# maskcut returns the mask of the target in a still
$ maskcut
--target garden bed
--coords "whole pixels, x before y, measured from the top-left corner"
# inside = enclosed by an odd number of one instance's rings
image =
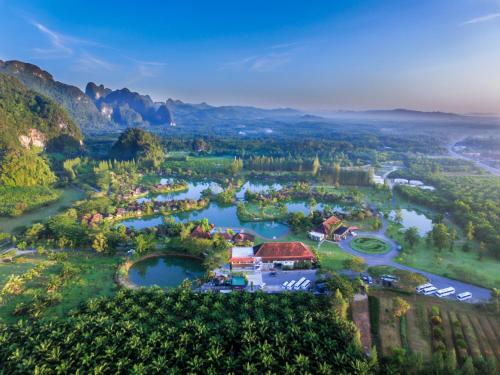
[[[390,249],[389,244],[381,240],[376,238],[366,237],[359,237],[354,239],[351,243],[351,247],[355,250],[365,253],[372,254],[382,254],[388,252]]]

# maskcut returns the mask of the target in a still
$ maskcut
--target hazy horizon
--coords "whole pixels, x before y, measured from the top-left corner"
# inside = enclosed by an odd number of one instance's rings
[[[408,2],[367,0],[354,4],[349,1],[324,1],[305,5],[299,2],[237,4],[225,1],[214,4],[199,2],[160,4],[142,2],[140,8],[130,4],[87,2],[83,3],[16,1],[0,0],[0,59],[30,62],[53,74],[54,79],[83,88],[90,81],[115,89],[126,87],[161,101],[171,98],[193,103],[205,102],[215,105],[248,105],[266,108],[289,107],[311,112],[343,110],[363,110],[405,108],[414,110],[462,113],[500,114],[500,50],[490,46],[500,45],[500,0],[449,0]]]

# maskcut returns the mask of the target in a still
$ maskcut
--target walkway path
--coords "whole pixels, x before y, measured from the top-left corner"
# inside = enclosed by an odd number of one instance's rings
[[[385,234],[388,224],[387,220],[382,217],[382,228],[374,232],[357,232],[358,236],[376,238],[389,243],[390,249],[387,253],[381,254],[366,254],[353,249],[350,244],[355,237],[350,237],[337,243],[342,250],[350,254],[364,259],[368,266],[374,266],[385,265],[394,267],[400,269],[418,273],[426,277],[439,289],[451,286],[455,288],[457,294],[466,291],[472,292],[473,297],[470,302],[484,302],[490,299],[491,295],[491,291],[485,288],[479,287],[475,285],[459,281],[442,276],[437,275],[408,266],[400,264],[394,260],[399,253],[398,244]]]

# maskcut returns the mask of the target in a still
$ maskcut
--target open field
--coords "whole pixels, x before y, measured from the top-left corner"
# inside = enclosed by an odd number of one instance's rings
[[[440,254],[434,247],[429,248],[426,244],[423,238],[413,249],[409,249],[394,259],[399,263],[436,274],[489,288],[499,287],[500,283],[500,263],[497,259],[486,255],[480,260],[476,251],[464,252],[460,246],[455,245],[452,252],[448,249],[443,249]],[[392,224],[387,231],[388,235],[399,243],[404,244],[403,234],[398,232],[398,226]]]
[[[12,274],[20,276],[37,266],[42,264],[46,266],[40,275],[26,282],[20,294],[4,296],[4,302],[0,307],[0,320],[13,321],[17,318],[13,314],[18,304],[36,305],[41,297],[48,296],[54,296],[54,301],[40,309],[42,316],[61,316],[75,308],[88,299],[103,296],[109,296],[115,293],[116,287],[114,280],[114,275],[121,258],[117,256],[101,256],[90,253],[69,253],[66,260],[50,260],[44,255],[32,254],[15,258],[13,263],[0,263],[0,290],[4,287],[8,278]]]
[[[439,350],[438,340],[446,345],[442,350],[455,351],[459,362],[464,361],[466,354],[477,358],[481,356],[485,358],[494,357],[500,361],[500,338],[497,334],[500,322],[498,317],[484,307],[454,301],[444,300],[418,295],[406,295],[392,291],[372,289],[369,295],[378,299],[380,304],[379,315],[380,313],[378,335],[380,339],[380,350],[385,355],[391,354],[391,347],[402,347],[401,328],[399,319],[392,319],[391,311],[393,298],[397,296],[404,298],[410,305],[410,309],[406,315],[406,332],[409,351],[422,353],[424,360],[428,360],[434,350]],[[432,332],[434,323],[439,324],[442,336],[435,336]],[[431,317],[436,314],[441,318],[432,324]]]
[[[364,253],[373,254],[381,254],[389,251],[389,245],[385,242],[381,240],[376,238],[363,237],[359,237],[354,239],[351,243],[352,248],[356,250]]]

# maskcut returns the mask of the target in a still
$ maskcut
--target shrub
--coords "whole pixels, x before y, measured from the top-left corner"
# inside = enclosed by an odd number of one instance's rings
[[[443,338],[444,336],[444,332],[442,328],[437,326],[434,326],[432,330],[432,335],[434,339],[439,340]]]
[[[431,317],[431,321],[433,325],[441,325],[442,323],[442,318],[439,316],[436,315]]]

